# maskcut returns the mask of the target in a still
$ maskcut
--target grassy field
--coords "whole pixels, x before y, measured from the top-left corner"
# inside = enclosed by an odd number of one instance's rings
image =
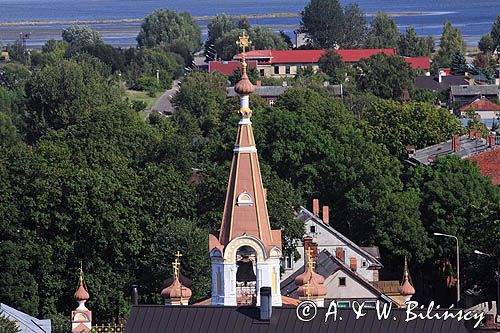
[[[161,92],[157,93],[154,97],[150,97],[147,93],[147,92],[142,91],[128,90],[126,92],[128,98],[129,98],[130,102],[137,101],[137,100],[145,102],[147,106],[146,105],[146,110],[140,112],[140,114],[144,119],[148,116],[149,112],[154,105],[158,99],[162,94]]]

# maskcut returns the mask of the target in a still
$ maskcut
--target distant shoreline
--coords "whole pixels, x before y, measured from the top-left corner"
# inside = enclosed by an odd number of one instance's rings
[[[57,25],[62,25],[107,24],[130,23],[142,23],[144,19],[138,18],[128,18],[123,19],[114,19],[92,20],[70,20],[66,21],[62,20],[44,21],[22,21],[0,22],[0,27],[34,26]],[[259,14],[237,15],[229,15],[233,19],[239,19],[243,18],[252,19],[275,18],[287,18],[300,17],[300,13],[271,13],[267,14]],[[449,14],[452,12],[389,12],[385,14],[395,17],[400,16],[418,16],[441,15]],[[199,21],[212,20],[217,16],[213,15],[208,15],[206,16],[194,16],[193,19]],[[367,13],[366,17],[372,17],[376,15],[376,13]]]

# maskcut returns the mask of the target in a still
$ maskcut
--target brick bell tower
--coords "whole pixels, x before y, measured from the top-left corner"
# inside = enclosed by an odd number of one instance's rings
[[[260,305],[260,298],[259,291],[261,287],[271,287],[272,306],[282,306],[279,284],[280,280],[281,236],[281,230],[271,230],[267,208],[266,195],[262,180],[256,146],[254,138],[251,119],[252,111],[249,106],[249,97],[256,89],[247,77],[246,50],[250,45],[249,37],[243,34],[237,43],[242,49],[242,78],[234,87],[235,91],[240,97],[240,118],[229,178],[220,235],[209,235],[209,246],[212,269],[212,295],[211,300],[213,305],[239,306],[250,305]]]

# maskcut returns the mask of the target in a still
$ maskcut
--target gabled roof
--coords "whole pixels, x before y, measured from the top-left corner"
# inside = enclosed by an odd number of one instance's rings
[[[209,73],[218,72],[222,74],[230,76],[233,75],[236,69],[241,69],[241,61],[210,61],[208,66],[209,68]],[[254,61],[250,60],[251,61],[247,61],[249,68],[256,68],[257,66],[257,61],[253,60]]]
[[[367,258],[372,262],[371,267],[384,267],[377,258],[363,248],[359,246],[338,231],[330,225],[325,224],[321,219],[316,216],[311,212],[305,208],[301,206],[297,214],[296,218],[305,222],[309,220],[314,220],[319,226],[323,228],[330,233],[341,240],[350,247],[353,251],[357,252]]]
[[[352,309],[338,309],[337,314],[343,320],[334,320],[330,317],[325,323],[325,316],[329,307],[317,308],[317,314],[313,321],[305,322],[298,319],[295,307],[273,307],[271,319],[267,321],[260,320],[260,309],[256,307],[215,307],[181,306],[139,305],[132,308],[125,327],[125,333],[143,333],[174,332],[178,333],[205,332],[233,333],[268,332],[278,333],[293,332],[315,332],[319,333],[334,332],[365,333],[379,332],[390,333],[413,333],[417,332],[434,333],[448,332],[461,333],[468,333],[464,321],[436,319],[420,319],[406,322],[406,311],[401,309],[392,309],[391,318],[387,320],[379,320],[375,309],[363,309],[365,316],[357,318]],[[427,310],[420,310],[414,309],[413,313],[420,315],[424,318]],[[442,317],[446,310],[433,310],[431,316],[437,312]],[[447,309],[448,313],[457,313],[457,309]]]
[[[382,292],[382,290],[357,273],[355,272],[338,258],[325,249],[319,253],[316,262],[316,267],[315,271],[326,279],[327,278],[336,272],[340,270],[347,274],[359,283],[379,297],[387,302],[392,303],[392,300]],[[296,292],[298,287],[295,283],[295,278],[304,272],[304,268],[299,269],[281,283],[280,287],[282,295],[298,298]]]
[[[467,85],[463,84],[461,85],[454,85],[450,86],[452,95],[457,96],[478,96],[478,97],[487,95],[492,96],[499,96],[499,85]]]
[[[473,110],[478,111],[500,111],[500,105],[496,104],[485,98],[478,98],[473,101],[473,102],[462,107],[459,110],[463,112],[468,110],[472,108]]]
[[[413,69],[416,69],[429,70],[431,66],[430,58],[428,57],[404,57],[405,60],[410,64]]]

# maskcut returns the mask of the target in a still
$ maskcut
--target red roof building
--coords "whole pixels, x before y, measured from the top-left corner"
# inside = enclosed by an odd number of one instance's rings
[[[465,115],[468,110],[473,109],[476,113],[482,119],[493,119],[497,118],[500,113],[500,105],[494,103],[489,100],[483,96],[479,97],[472,102],[460,108],[459,110],[462,115]]]
[[[419,69],[425,71],[429,71],[431,67],[431,62],[429,57],[405,57],[404,59],[409,63],[413,69]]]
[[[209,73],[219,72],[220,73],[229,76],[233,75],[235,71],[239,68],[241,71],[241,61],[210,61],[209,64],[208,69],[209,67]],[[257,66],[257,61],[253,60],[254,61],[248,61],[247,64],[250,68],[256,68]]]
[[[500,185],[500,147],[495,147],[495,149],[488,150],[475,155],[469,158],[470,161],[475,161],[480,169],[482,174],[486,176],[491,176],[493,184]]]
[[[253,50],[246,53],[246,59],[250,59],[257,62],[257,66],[261,76],[269,77],[276,76],[294,76],[299,68],[306,66],[311,66],[315,71],[319,68],[318,64],[322,55],[326,54],[328,50]],[[336,50],[344,62],[349,63],[356,63],[363,59],[368,58],[374,55],[381,53],[388,55],[397,55],[396,49],[346,49]],[[421,57],[413,58],[405,57],[404,59],[409,62],[413,69],[421,69],[427,72],[430,68],[430,59],[426,57]],[[241,60],[241,54],[237,54],[234,58],[236,60]]]

